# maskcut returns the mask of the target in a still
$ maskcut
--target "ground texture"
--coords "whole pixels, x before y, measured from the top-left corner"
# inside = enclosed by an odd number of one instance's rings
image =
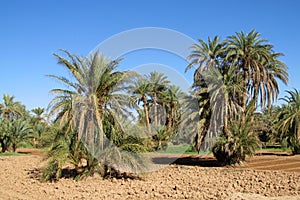
[[[46,199],[237,199],[274,199],[300,199],[300,156],[286,156],[270,155],[256,156],[251,159],[249,163],[239,167],[215,167],[203,165],[199,162],[187,163],[189,165],[169,165],[155,172],[140,175],[141,180],[103,179],[99,177],[92,177],[79,181],[75,181],[71,179],[62,179],[54,183],[43,183],[36,179],[36,175],[38,171],[44,164],[40,155],[30,155],[26,156],[0,157],[0,200],[13,199],[28,199],[33,200],[37,199],[41,200]],[[198,159],[194,157],[194,162]]]

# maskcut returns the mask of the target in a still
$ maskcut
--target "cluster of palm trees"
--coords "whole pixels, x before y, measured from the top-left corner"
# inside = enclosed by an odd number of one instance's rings
[[[153,72],[144,76],[132,71],[118,71],[117,67],[120,60],[109,60],[98,52],[92,54],[88,57],[81,57],[74,55],[65,50],[61,51],[66,54],[66,58],[57,54],[54,54],[60,64],[67,68],[71,75],[70,79],[61,76],[49,75],[50,77],[60,81],[68,87],[51,90],[55,96],[49,105],[50,114],[53,118],[58,130],[57,138],[50,151],[49,164],[45,171],[45,179],[57,178],[61,176],[62,167],[71,159],[79,176],[86,172],[91,175],[97,170],[105,177],[112,169],[107,169],[113,166],[115,171],[119,167],[134,169],[141,167],[144,161],[137,153],[162,149],[170,139],[172,135],[176,134],[180,120],[180,99],[185,96],[178,86],[172,85],[163,73]],[[86,160],[86,165],[81,161]]]
[[[197,148],[201,147],[204,136],[208,134],[213,135],[219,134],[221,137],[213,149],[215,156],[224,163],[229,164],[239,162],[244,160],[246,154],[251,155],[258,144],[253,134],[255,123],[253,123],[256,109],[261,108],[270,108],[272,104],[277,98],[279,92],[278,79],[287,85],[288,79],[287,66],[278,59],[282,54],[274,51],[274,47],[265,39],[261,38],[259,33],[253,30],[247,34],[240,32],[228,37],[223,41],[217,36],[212,39],[208,38],[208,43],[200,39],[198,44],[192,45],[192,52],[189,57],[190,63],[186,69],[188,70],[195,66],[193,90],[194,89],[195,96],[199,98],[200,116],[199,127],[196,140]],[[219,129],[214,128],[217,121],[219,125]],[[245,137],[247,140],[240,139]]]
[[[54,75],[48,75],[62,83],[67,87],[50,90],[55,95],[48,108],[51,124],[46,123],[43,117],[45,110],[41,108],[32,109],[32,116],[21,103],[14,101],[14,96],[4,95],[3,102],[0,106],[0,144],[3,152],[11,148],[15,151],[19,143],[24,140],[32,142],[33,146],[40,147],[50,146],[48,164],[43,172],[43,178],[47,180],[63,176],[63,167],[73,165],[76,177],[84,175],[93,175],[96,171],[104,176],[131,171],[138,171],[147,166],[146,158],[140,153],[154,151],[166,148],[169,142],[179,142],[178,137],[175,141],[173,136],[179,136],[183,138],[194,136],[194,145],[198,152],[208,146],[218,160],[225,164],[235,164],[245,160],[247,155],[253,155],[258,146],[270,143],[286,143],[296,153],[300,153],[300,91],[287,91],[288,96],[282,99],[287,103],[281,106],[272,105],[279,95],[279,88],[278,81],[288,84],[287,66],[278,59],[283,55],[274,51],[274,47],[256,31],[252,30],[248,33],[240,32],[228,37],[223,41],[217,36],[206,42],[200,39],[193,45],[186,70],[194,69],[194,80],[190,93],[182,92],[178,86],[172,84],[166,75],[155,71],[145,75],[132,71],[118,71],[119,60],[110,60],[98,52],[85,57],[74,55],[63,49],[65,57],[58,54],[53,54],[57,59],[70,73],[70,78]],[[207,138],[217,138],[217,140],[207,140]]]
[[[43,115],[44,109],[38,107],[32,110],[32,114],[28,111],[26,109],[24,105],[17,101],[16,102],[13,96],[4,93],[3,98],[3,103],[0,104],[0,137],[1,153],[11,150],[15,152],[19,144],[23,142],[29,146],[41,147],[41,138],[42,134],[46,131],[47,124],[44,119]]]

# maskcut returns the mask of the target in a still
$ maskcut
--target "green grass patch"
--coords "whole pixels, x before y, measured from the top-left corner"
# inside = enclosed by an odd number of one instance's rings
[[[170,145],[164,150],[160,150],[156,153],[169,154],[198,154],[198,153],[195,148],[191,145],[187,144],[183,144],[181,145]],[[200,152],[200,154],[205,154],[210,153],[212,152]]]
[[[268,151],[277,152],[282,152],[291,151],[292,149],[290,147],[286,148],[282,149],[284,148],[277,148],[271,147],[267,147],[265,148],[260,148],[256,150],[260,150]]]
[[[3,156],[22,156],[27,155],[23,153],[13,152],[6,152],[4,153],[0,153],[0,157]]]

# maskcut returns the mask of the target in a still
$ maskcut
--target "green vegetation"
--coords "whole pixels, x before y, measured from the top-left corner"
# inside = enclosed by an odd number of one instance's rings
[[[300,92],[296,89],[287,92],[287,96],[283,100],[287,103],[280,106],[272,105],[278,96],[279,90],[278,80],[287,85],[288,79],[287,66],[279,59],[282,54],[275,51],[273,46],[254,29],[250,33],[239,32],[222,40],[217,36],[207,41],[200,39],[193,45],[186,70],[194,69],[194,80],[190,93],[182,92],[178,86],[173,85],[165,74],[154,71],[144,76],[132,71],[119,71],[118,67],[121,60],[110,60],[99,52],[83,57],[62,50],[63,55],[53,54],[59,63],[69,71],[70,79],[60,75],[48,75],[61,83],[66,87],[52,89],[53,99],[49,104],[48,109],[38,108],[29,111],[11,95],[3,94],[3,101],[0,105],[0,138],[1,156],[10,155],[22,155],[15,152],[21,147],[30,147],[46,149],[48,165],[43,169],[42,179],[47,180],[56,180],[64,176],[65,166],[72,170],[73,177],[77,179],[97,173],[104,177],[110,176],[125,177],[131,172],[145,171],[149,161],[147,157],[143,157],[143,153],[198,154],[212,153],[224,165],[238,164],[254,154],[256,149],[267,149],[275,151],[291,151],[295,154],[300,153]],[[271,145],[278,145],[279,149],[265,148]]]
[[[195,139],[195,143],[198,151],[199,151],[206,136],[211,137],[216,137],[218,132],[221,136],[214,147],[214,154],[218,160],[226,164],[231,164],[238,163],[244,160],[246,155],[252,156],[258,143],[258,138],[255,130],[261,129],[254,126],[255,115],[255,111],[259,106],[262,108],[270,108],[273,101],[277,98],[279,91],[277,80],[280,80],[286,84],[288,80],[287,66],[277,58],[283,54],[274,51],[274,48],[266,39],[260,38],[260,34],[254,30],[247,34],[240,32],[228,37],[222,42],[217,35],[212,41],[209,37],[207,43],[199,38],[199,43],[192,46],[193,51],[189,57],[191,61],[186,70],[196,67],[193,86],[194,94],[198,99],[200,109],[197,135]],[[221,126],[218,126],[221,122]]]
[[[7,152],[3,153],[0,153],[0,157],[3,156],[22,156],[26,155],[26,154],[14,152]]]

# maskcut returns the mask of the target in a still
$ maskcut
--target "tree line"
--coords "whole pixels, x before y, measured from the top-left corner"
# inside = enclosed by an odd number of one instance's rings
[[[246,157],[254,154],[256,149],[267,144],[279,144],[292,149],[293,154],[300,152],[300,94],[298,90],[287,91],[287,96],[282,99],[286,102],[281,106],[274,105],[279,93],[279,81],[288,84],[287,66],[279,59],[283,54],[275,51],[273,46],[254,29],[250,33],[238,32],[222,41],[218,35],[205,41],[201,39],[193,45],[186,70],[194,70],[194,81],[189,92],[183,91],[171,82],[166,75],[155,71],[145,75],[130,71],[119,71],[118,66],[121,60],[109,60],[99,52],[84,57],[62,50],[63,55],[54,54],[60,64],[70,72],[71,78],[57,75],[48,76],[63,83],[66,87],[52,89],[53,99],[49,104],[47,113],[51,118],[51,124],[44,121],[42,114],[45,110],[41,108],[34,109],[30,114],[21,103],[15,102],[12,96],[4,95],[3,102],[0,106],[1,129],[0,138],[2,152],[12,148],[14,152],[22,140],[30,141],[36,147],[48,147],[48,163],[43,172],[43,179],[48,180],[61,178],[64,166],[71,164],[74,168],[75,177],[99,173],[103,176],[129,171],[139,171],[148,164],[142,153],[165,149],[169,143],[191,142],[198,152],[209,146],[215,157],[223,164],[233,164],[243,162]],[[218,138],[211,141],[206,138]]]

